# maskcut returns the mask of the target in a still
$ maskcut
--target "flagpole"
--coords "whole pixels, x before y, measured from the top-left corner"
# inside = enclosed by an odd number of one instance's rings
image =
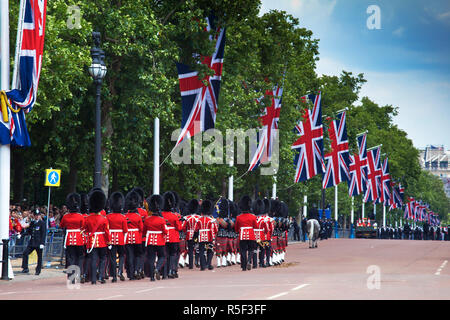
[[[386,225],[386,207],[383,203],[383,227],[387,226]]]
[[[8,273],[8,267],[9,263],[8,250],[7,246],[9,241],[9,214],[10,192],[10,157],[11,153],[10,144],[0,145],[0,238],[3,242],[2,257],[6,262],[2,264],[2,280],[9,280]],[[9,90],[10,61],[9,30],[9,4],[8,0],[0,0],[0,61],[1,65],[0,86],[0,90]]]
[[[275,182],[273,183],[272,192],[272,198],[275,199],[276,199],[276,175],[274,178]]]
[[[365,215],[365,204],[363,199],[362,202],[362,217],[361,218],[363,219]]]
[[[228,189],[228,199],[231,201],[233,201],[234,187],[234,177],[232,174],[229,178]],[[231,160],[229,164],[230,167],[233,167],[233,160]]]
[[[307,195],[305,195],[304,198],[303,213],[303,215],[306,219],[307,215]]]
[[[160,192],[160,185],[159,187],[160,179],[159,171],[160,163],[159,165],[160,155],[159,149],[160,143],[160,126],[159,119],[157,116],[154,120],[154,156],[153,177],[153,194],[159,194]]]

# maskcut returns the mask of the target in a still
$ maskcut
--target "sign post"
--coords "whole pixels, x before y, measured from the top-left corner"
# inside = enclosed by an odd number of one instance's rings
[[[51,169],[46,169],[45,187],[46,186],[50,187],[49,188],[48,196],[47,217],[47,231],[49,227],[49,215],[50,205],[51,187],[59,187],[60,185],[60,180],[61,170],[57,169],[55,169],[49,168]]]

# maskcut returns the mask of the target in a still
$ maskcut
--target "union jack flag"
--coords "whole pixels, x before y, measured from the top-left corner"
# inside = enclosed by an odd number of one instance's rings
[[[328,130],[331,141],[331,151],[325,155],[326,169],[322,179],[323,189],[338,185],[341,181],[349,181],[349,167],[350,163],[349,152],[349,148],[346,125],[346,111],[338,114],[336,120],[332,121]]]
[[[408,204],[407,202],[405,206],[404,219],[408,219],[410,220],[414,219],[415,213],[415,199],[413,198],[409,198]]]
[[[349,196],[355,196],[365,192],[366,188],[367,174],[367,134],[365,133],[358,136],[357,139],[358,147],[359,149],[358,154],[350,155],[350,163],[349,168],[350,178],[348,184]]]
[[[367,157],[368,163],[367,184],[367,188],[365,192],[364,198],[364,202],[371,202],[378,203],[380,195],[379,194],[379,179],[382,173],[381,164],[380,157],[381,159],[381,149],[379,146],[367,151]]]
[[[401,187],[399,184],[398,188],[395,183],[392,180],[391,183],[391,191],[392,189],[391,196],[389,202],[390,206],[389,210],[400,208],[403,206],[403,202],[402,197],[400,191]]]
[[[294,129],[296,133],[300,136],[293,144],[291,148],[296,150],[297,152],[294,158],[294,163],[296,167],[295,182],[304,181],[310,179],[316,175],[322,173],[326,170],[323,158],[323,128],[322,121],[321,98],[321,94],[320,92],[316,95],[312,94],[301,97],[305,103],[307,100],[312,101],[314,106],[311,112],[307,107],[304,113],[303,121],[298,122]]]
[[[43,56],[46,15],[47,0],[26,0],[22,2],[21,13],[18,30],[18,47],[19,52],[16,53],[15,72],[13,76],[16,81],[12,85],[14,89],[6,93],[8,100],[12,108],[18,112],[12,112],[8,108],[8,122],[1,121],[0,130],[0,143],[22,146],[30,146],[31,144],[25,120],[25,114],[31,111],[35,103],[36,99]]]
[[[260,163],[265,163],[271,160],[273,147],[273,142],[275,138],[279,120],[281,108],[282,96],[283,88],[276,86],[272,90],[266,92],[264,101],[270,100],[272,105],[264,107],[264,113],[259,117],[262,127],[258,135],[258,146],[250,162],[250,165],[247,171],[252,171],[258,167]],[[263,99],[262,97],[256,101],[260,104]]]
[[[224,50],[225,44],[225,28],[220,28],[213,25],[213,18],[207,18],[207,31],[216,30],[216,35],[214,39],[216,41],[215,50],[212,56],[201,56],[201,63],[205,65],[215,73],[212,76],[208,75],[201,79],[198,76],[198,71],[195,71],[185,64],[177,63],[177,67],[182,104],[182,129],[180,135],[177,140],[175,147],[179,145],[184,139],[193,137],[195,134],[214,128],[217,110],[223,65]]]
[[[390,185],[391,177],[389,173],[389,170],[388,157],[386,157],[383,162],[381,175],[380,178],[380,201],[383,205],[387,206],[389,204],[391,196],[391,190]]]

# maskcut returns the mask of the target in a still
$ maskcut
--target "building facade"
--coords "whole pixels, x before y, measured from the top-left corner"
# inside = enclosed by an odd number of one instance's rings
[[[428,145],[424,150],[420,150],[420,154],[419,158],[420,164],[423,170],[426,170],[435,175],[441,178],[444,184],[444,188],[447,196],[450,198],[450,171],[449,164],[450,154],[450,150],[445,150],[443,145],[436,146],[432,145]]]

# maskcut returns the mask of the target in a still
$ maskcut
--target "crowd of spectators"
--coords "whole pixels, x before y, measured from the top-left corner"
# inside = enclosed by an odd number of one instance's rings
[[[64,214],[68,212],[67,208],[64,204],[61,208],[50,204],[50,210],[47,210],[47,206],[41,206],[37,205],[31,206],[16,204],[14,205],[10,205],[9,231],[10,241],[10,246],[15,244],[16,239],[20,239],[21,236],[24,232],[29,226],[32,218],[33,218],[32,213],[38,211],[42,216],[43,220],[48,226],[48,230],[50,231],[59,229],[59,225],[62,218]]]

